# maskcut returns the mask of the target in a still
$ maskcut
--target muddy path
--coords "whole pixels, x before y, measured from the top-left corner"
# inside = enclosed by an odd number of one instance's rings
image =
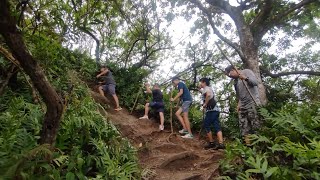
[[[114,111],[113,108],[107,108],[107,113],[105,114],[109,119],[119,130],[123,136],[129,139],[134,147],[138,150],[139,162],[143,170],[143,179],[162,180],[203,180],[216,179],[219,175],[218,171],[219,161],[223,156],[223,150],[204,150],[203,147],[205,143],[205,140],[199,140],[197,136],[192,139],[183,139],[177,134],[169,135],[171,134],[170,127],[166,126],[163,132],[159,132],[159,125],[157,121],[153,119],[149,120],[140,120],[136,117],[131,115],[128,111],[124,109],[119,112]],[[107,99],[101,99],[96,93],[92,96],[100,103],[108,103]]]

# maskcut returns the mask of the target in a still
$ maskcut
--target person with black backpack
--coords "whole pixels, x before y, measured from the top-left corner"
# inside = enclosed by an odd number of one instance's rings
[[[213,90],[210,86],[210,80],[207,78],[201,78],[200,81],[200,88],[202,88],[203,104],[203,109],[205,112],[205,116],[203,124],[203,128],[204,128],[207,134],[209,141],[208,145],[207,145],[203,148],[207,149],[212,149],[216,150],[220,149],[224,149],[225,147],[223,143],[223,137],[220,125],[219,118],[220,111],[215,98]],[[211,131],[211,126],[213,125],[215,131],[217,136],[218,142],[215,142]]]

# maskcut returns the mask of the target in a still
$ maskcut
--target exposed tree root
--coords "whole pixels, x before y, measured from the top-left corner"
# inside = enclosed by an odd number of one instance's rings
[[[159,167],[162,168],[166,167],[169,164],[173,162],[187,157],[196,156],[193,152],[184,152],[177,154],[170,157],[166,159],[166,160],[161,163]]]

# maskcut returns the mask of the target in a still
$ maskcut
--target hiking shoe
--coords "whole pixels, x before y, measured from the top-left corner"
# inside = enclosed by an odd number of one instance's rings
[[[210,142],[205,146],[204,147],[205,150],[212,149],[216,148],[218,145],[218,143],[214,142]]]
[[[180,132],[178,133],[183,134],[188,134],[188,131],[184,129],[178,131]]]
[[[145,119],[149,120],[147,119],[149,119],[148,116],[144,116],[139,118],[140,120]]]
[[[159,125],[159,130],[162,131],[164,130],[164,126],[163,125]]]
[[[123,109],[120,107],[118,107],[114,110],[117,111],[121,111]]]
[[[188,133],[183,136],[181,136],[182,138],[189,139],[193,139],[193,135]]]
[[[217,145],[213,148],[212,149],[216,150],[221,149],[225,149],[225,145],[221,143],[217,143],[219,144],[215,144]]]

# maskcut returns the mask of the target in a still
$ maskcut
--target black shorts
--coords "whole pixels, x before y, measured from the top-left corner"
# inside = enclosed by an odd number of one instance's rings
[[[162,102],[151,102],[149,103],[149,107],[150,107],[156,110],[156,112],[164,112],[164,103]]]

